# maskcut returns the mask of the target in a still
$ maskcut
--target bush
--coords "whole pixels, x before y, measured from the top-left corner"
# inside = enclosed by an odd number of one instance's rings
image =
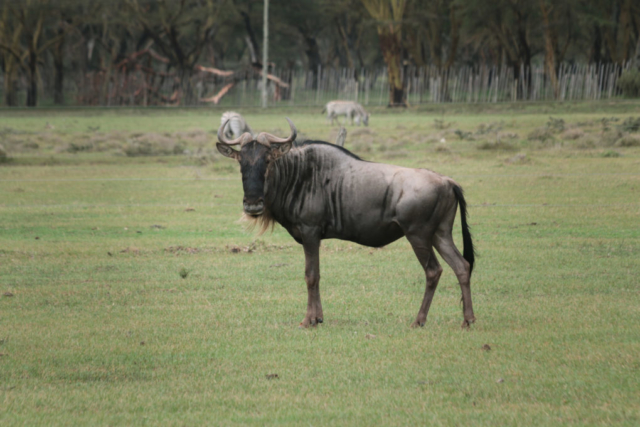
[[[549,140],[554,140],[554,133],[547,127],[540,127],[535,129],[527,135],[527,139],[531,141],[538,141],[545,142]]]
[[[635,98],[640,97],[640,71],[636,68],[631,68],[623,71],[617,82],[617,86],[622,92],[625,97],[631,98]]]
[[[634,118],[628,117],[619,127],[619,129],[624,132],[636,132],[640,131],[640,117],[636,118]]]
[[[615,145],[621,147],[640,147],[640,135],[625,135],[616,141]]]
[[[473,139],[473,135],[471,132],[463,131],[459,129],[456,129],[454,133],[462,140],[469,139]]]
[[[574,129],[569,129],[565,131],[561,134],[561,138],[565,140],[576,140],[582,138],[584,135],[584,131],[578,128],[572,128]]]
[[[7,152],[1,144],[0,145],[0,163],[7,162],[9,158]]]
[[[142,134],[129,141],[123,149],[124,153],[129,157],[144,156],[153,156],[176,155],[183,154],[185,147],[182,141],[175,141],[174,138],[152,133],[147,134]]]
[[[564,119],[560,118],[561,119],[557,119],[553,117],[549,117],[549,120],[546,125],[548,129],[553,131],[557,133],[561,132],[565,130],[565,123]]]
[[[517,148],[513,143],[497,140],[495,141],[486,141],[478,144],[476,149],[483,150],[505,150],[507,151],[516,150]]]
[[[618,152],[613,150],[608,150],[601,153],[601,157],[608,158],[615,158],[620,157],[623,155]]]

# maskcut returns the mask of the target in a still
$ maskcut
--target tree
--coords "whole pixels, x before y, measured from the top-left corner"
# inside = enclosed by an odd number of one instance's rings
[[[633,0],[584,0],[581,8],[584,12],[588,32],[587,36],[591,39],[590,54],[589,60],[593,62],[616,63],[622,64],[634,57],[637,44],[640,39],[640,4]]]
[[[133,17],[141,28],[145,37],[153,41],[154,45],[162,55],[169,60],[168,66],[177,70],[177,76],[175,87],[178,97],[183,90],[186,104],[193,102],[195,97],[190,81],[196,65],[205,47],[213,38],[219,27],[217,19],[219,3],[214,0],[190,0],[168,1],[136,0],[126,0],[128,11],[133,13]]]
[[[407,0],[361,0],[371,17],[376,21],[380,46],[381,51],[387,66],[387,70],[389,85],[389,106],[406,106],[406,102],[402,72],[402,58],[403,54],[402,39],[402,30],[403,18],[407,2]]]
[[[526,0],[466,0],[463,36],[467,44],[475,46],[478,54],[472,58],[472,63],[487,62],[497,65],[505,65],[513,70],[514,77],[520,80],[530,70],[532,59],[538,52],[542,52],[542,35],[540,30],[539,5]],[[518,84],[518,98],[524,97],[532,89]],[[525,79],[530,85],[531,79]]]
[[[24,0],[19,2],[5,4],[4,11],[6,20],[3,20],[3,36],[0,40],[0,48],[13,57],[15,62],[27,76],[27,96],[26,105],[32,107],[37,105],[38,99],[38,67],[42,54],[59,41],[64,35],[64,31],[53,37],[47,38],[43,36],[45,29],[57,24],[60,18],[59,9],[48,0]],[[4,34],[11,34],[10,38],[5,38]],[[13,85],[11,78],[8,85]]]
[[[416,64],[422,66],[432,62],[437,68],[448,68],[452,66],[457,57],[460,35],[460,29],[462,21],[461,12],[462,6],[454,0],[417,0],[408,4],[407,17],[405,26],[406,30],[405,44],[411,57]]]
[[[21,55],[20,41],[23,28],[21,24],[11,25],[10,15],[11,13],[7,4],[2,7],[2,14],[0,22],[0,61],[4,75],[4,85],[3,90],[6,106],[17,106],[18,102],[16,88],[16,84],[18,69],[20,67]]]
[[[540,15],[542,23],[544,42],[544,55],[545,73],[552,86],[554,93],[554,97],[558,97],[559,89],[557,74],[559,64],[563,62],[567,51],[573,40],[579,36],[575,31],[576,26],[574,23],[578,21],[578,5],[576,1],[572,0],[566,0],[562,2],[555,2],[548,0],[539,0]]]

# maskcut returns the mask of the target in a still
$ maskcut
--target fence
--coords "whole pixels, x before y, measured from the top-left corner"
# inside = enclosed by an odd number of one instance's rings
[[[465,103],[485,103],[554,100],[597,100],[620,96],[616,83],[622,72],[630,64],[561,64],[557,74],[557,84],[555,88],[545,74],[543,66],[521,67],[519,73],[508,67],[464,66],[443,70],[433,66],[404,68],[402,78],[405,86],[406,100],[409,105],[450,102]],[[232,77],[213,74],[202,69],[180,83],[174,74],[150,73],[140,70],[128,70],[71,74],[66,77],[64,90],[67,105],[89,106],[201,105],[211,103],[227,107],[261,106],[261,76],[259,72],[249,69]],[[314,70],[274,70],[268,83],[269,105],[320,106],[333,99],[353,100],[369,106],[383,106],[389,103],[389,89],[386,68],[364,69],[360,70],[325,68]],[[40,105],[51,105],[53,97],[53,81],[41,80],[40,85]],[[26,82],[18,80],[18,100],[26,98]]]

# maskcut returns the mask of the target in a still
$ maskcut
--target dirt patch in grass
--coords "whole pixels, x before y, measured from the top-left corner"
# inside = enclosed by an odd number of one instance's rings
[[[164,251],[173,254],[177,255],[186,254],[196,254],[200,252],[200,249],[194,247],[176,246],[170,246],[172,247],[165,248]]]

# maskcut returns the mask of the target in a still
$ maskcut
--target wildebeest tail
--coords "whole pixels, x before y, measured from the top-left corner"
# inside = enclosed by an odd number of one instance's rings
[[[453,188],[454,193],[460,208],[461,224],[464,248],[463,251],[463,257],[470,265],[470,275],[473,269],[475,258],[475,253],[473,245],[472,238],[467,221],[466,201],[465,201],[462,188],[458,185],[454,185]]]
[[[326,110],[326,106],[324,107],[323,108],[321,112],[321,114],[322,114],[326,113],[327,109]]]

